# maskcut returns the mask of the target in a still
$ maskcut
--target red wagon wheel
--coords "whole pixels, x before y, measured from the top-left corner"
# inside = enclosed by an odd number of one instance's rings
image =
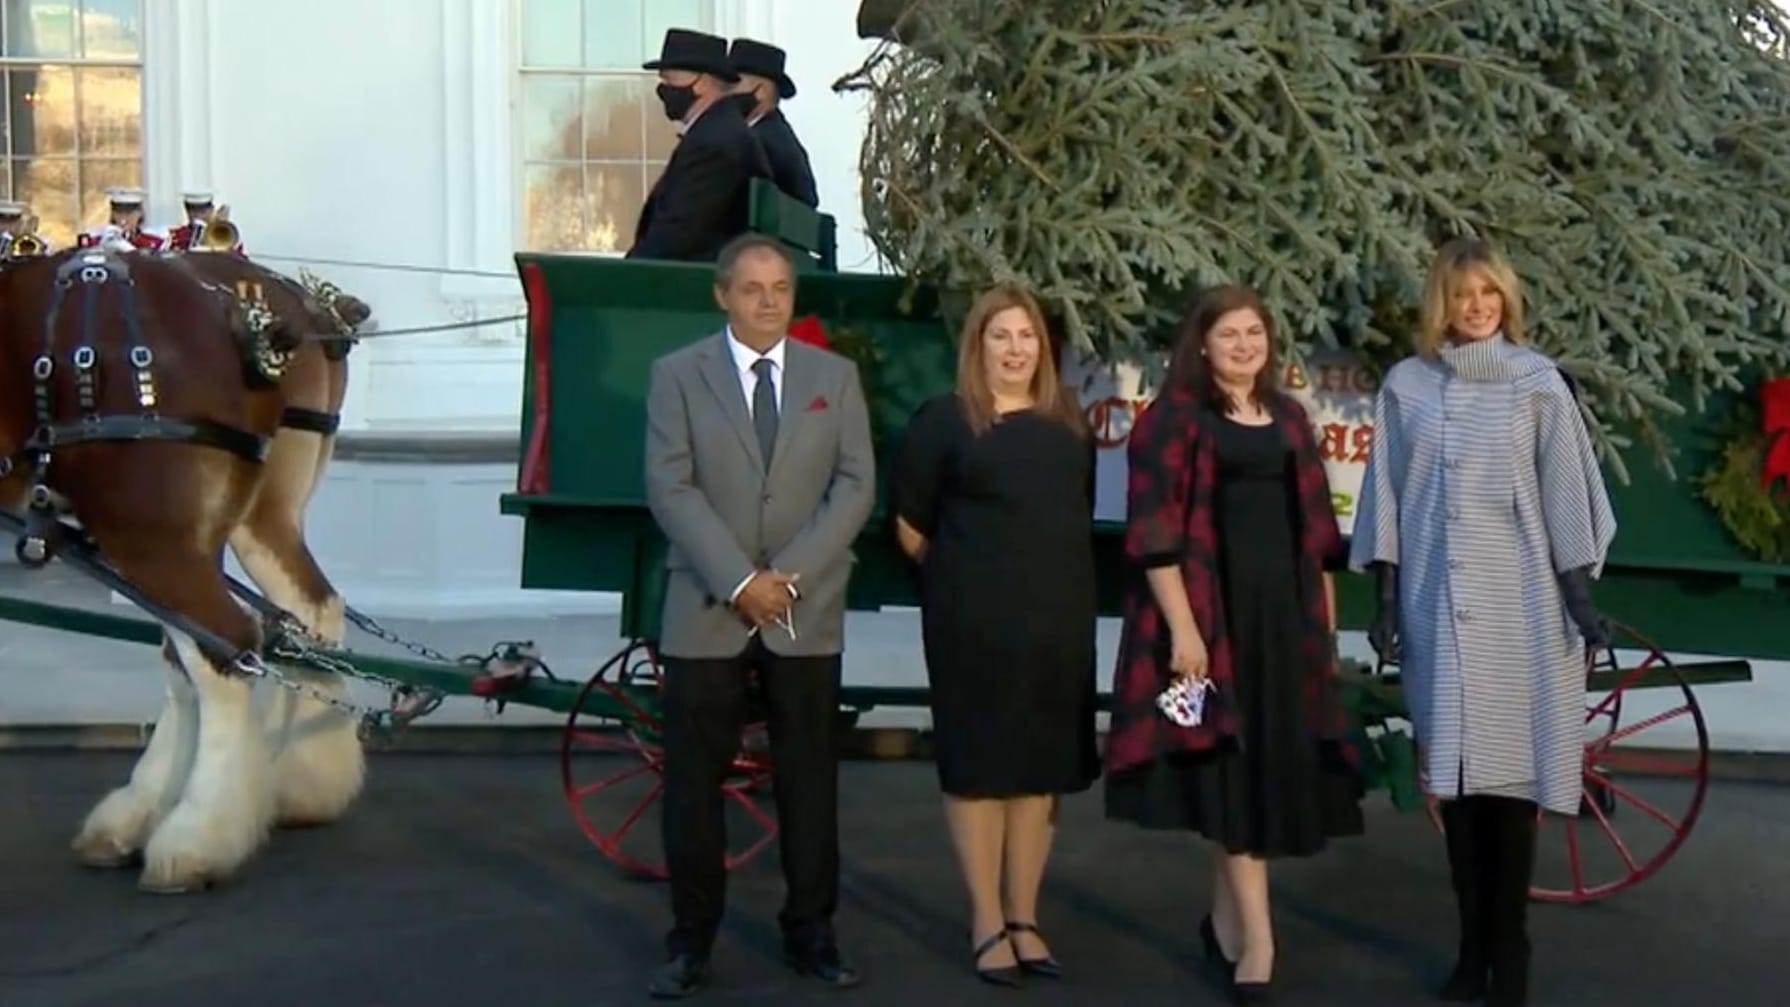
[[[1709,739],[1703,714],[1690,686],[1665,654],[1629,626],[1612,625],[1614,642],[1640,654],[1640,660],[1624,666],[1614,645],[1600,658],[1596,651],[1587,655],[1588,694],[1583,772],[1585,794],[1576,817],[1547,813],[1539,815],[1538,856],[1530,894],[1534,900],[1553,903],[1585,903],[1603,900],[1656,874],[1686,841],[1702,809],[1707,792]],[[1442,826],[1432,799],[1430,813],[1438,829]],[[1549,850],[1562,847],[1564,856],[1557,858]]]
[[[650,644],[636,640],[600,667],[581,690],[568,716],[561,743],[562,790],[575,822],[605,857],[632,876],[658,881],[667,878],[655,809],[663,794],[663,763],[661,706],[662,672]],[[763,742],[763,724],[754,722],[746,728],[740,753],[736,755],[722,789],[725,805],[734,810],[726,822],[731,845],[724,862],[730,871],[762,852],[777,835],[777,821],[755,800],[769,782],[770,762]],[[648,829],[636,828],[646,819],[653,819]]]
[[[1538,857],[1537,878],[1531,889],[1532,898],[1555,903],[1582,903],[1604,899],[1655,875],[1685,842],[1700,814],[1707,794],[1709,741],[1706,723],[1692,689],[1666,655],[1631,627],[1613,625],[1614,641],[1641,655],[1637,663],[1624,667],[1613,646],[1607,653],[1607,663],[1588,658],[1587,738],[1583,770],[1586,795],[1577,816],[1542,815],[1543,837],[1559,834],[1564,845],[1564,864],[1549,864]]]

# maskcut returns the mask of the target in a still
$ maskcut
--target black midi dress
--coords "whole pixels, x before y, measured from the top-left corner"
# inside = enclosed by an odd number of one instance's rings
[[[931,696],[934,753],[941,789],[952,796],[995,798],[1068,793],[1088,789],[1100,774],[1095,732],[1096,611],[1092,525],[1092,443],[1085,435],[1031,410],[1006,414],[979,437],[972,431],[958,397],[951,395],[932,400],[917,410],[904,437],[893,487],[894,511],[927,538],[929,545],[919,569],[924,653]]]
[[[1269,857],[1306,856],[1322,850],[1327,838],[1362,833],[1361,782],[1335,745],[1313,739],[1301,697],[1309,672],[1297,653],[1302,621],[1298,576],[1298,507],[1291,472],[1290,449],[1276,424],[1253,426],[1227,419],[1218,424],[1216,509],[1220,547],[1218,575],[1234,663],[1233,702],[1238,713],[1238,735],[1212,751],[1162,759],[1107,781],[1107,816],[1150,828],[1194,830],[1231,851]]]

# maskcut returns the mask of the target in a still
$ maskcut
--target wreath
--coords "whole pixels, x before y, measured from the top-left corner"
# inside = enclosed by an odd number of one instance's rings
[[[1790,563],[1790,376],[1761,382],[1757,409],[1749,405],[1737,410],[1734,419],[1738,430],[1724,443],[1714,463],[1701,475],[1700,496],[1713,508],[1724,527],[1740,546],[1761,561],[1769,563]]]

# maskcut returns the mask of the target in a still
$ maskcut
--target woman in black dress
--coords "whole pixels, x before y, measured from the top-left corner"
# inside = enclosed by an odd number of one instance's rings
[[[922,584],[923,638],[931,694],[936,760],[948,823],[972,902],[970,938],[976,972],[987,981],[1013,986],[1023,973],[1054,978],[1061,971],[1037,927],[1037,897],[1051,843],[1058,794],[1087,790],[1100,773],[1095,738],[1096,603],[1092,535],[1093,446],[1072,393],[1061,386],[1052,346],[1035,300],[1022,290],[997,286],[974,303],[961,334],[956,391],[923,404],[910,421],[895,474],[892,507],[901,548],[919,565]]]
[[[1209,290],[1193,307],[1159,397],[1136,421],[1129,448],[1127,553],[1139,571],[1127,591],[1107,780],[1107,815],[1148,828],[1192,830],[1216,843],[1213,904],[1200,929],[1209,957],[1223,963],[1239,1000],[1266,993],[1274,960],[1266,859],[1313,855],[1332,837],[1361,832],[1360,783],[1341,746],[1343,719],[1332,688],[1334,625],[1327,570],[1341,569],[1345,557],[1314,435],[1303,409],[1280,392],[1271,318],[1257,295],[1246,287]],[[1154,697],[1181,675],[1213,682],[1199,727],[1181,728],[1153,709]]]

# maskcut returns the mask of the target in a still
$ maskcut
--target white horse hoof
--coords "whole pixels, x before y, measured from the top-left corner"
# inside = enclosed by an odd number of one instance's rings
[[[84,865],[97,868],[114,868],[128,866],[137,861],[155,823],[154,809],[130,786],[113,789],[90,813],[71,845],[79,861]]]
[[[109,870],[127,868],[140,864],[142,859],[140,851],[120,847],[108,840],[83,836],[76,839],[74,847],[79,863],[88,868]]]
[[[249,817],[239,817],[226,813],[206,819],[190,804],[182,804],[172,813],[154,833],[144,851],[144,864],[138,887],[147,892],[170,893],[201,891],[213,883],[226,880],[253,854],[265,837],[264,818],[260,823]]]

